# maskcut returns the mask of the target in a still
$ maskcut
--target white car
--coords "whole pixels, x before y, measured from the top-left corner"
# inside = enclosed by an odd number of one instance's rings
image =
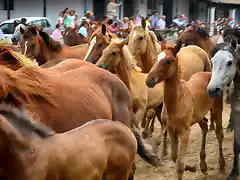
[[[21,17],[21,18],[17,18],[8,20],[3,22],[0,24],[0,28],[3,32],[4,36],[4,40],[2,41],[6,41],[11,44],[12,44],[11,38],[14,32],[14,21],[16,20],[20,21],[23,18],[26,18],[27,20],[26,24],[27,23],[29,25],[34,25],[41,26],[43,27],[45,32],[47,32],[50,36],[55,27],[52,24],[50,19],[46,17]]]

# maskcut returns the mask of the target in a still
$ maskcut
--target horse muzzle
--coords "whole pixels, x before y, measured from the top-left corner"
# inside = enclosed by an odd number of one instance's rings
[[[155,78],[151,78],[149,81],[147,78],[146,83],[146,85],[150,88],[154,88],[157,83],[156,82]]]
[[[97,65],[97,67],[104,69],[107,69],[107,65],[105,64],[99,64],[101,65]]]
[[[208,88],[208,93],[211,98],[216,98],[222,96],[223,92],[222,94],[222,89],[217,87],[215,88]]]

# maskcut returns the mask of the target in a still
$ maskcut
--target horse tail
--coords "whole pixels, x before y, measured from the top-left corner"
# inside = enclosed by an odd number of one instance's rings
[[[157,156],[157,155],[150,151],[146,148],[140,135],[137,131],[132,128],[131,130],[135,137],[137,141],[137,152],[141,157],[144,160],[150,164],[154,166],[159,166],[160,164],[160,160]]]

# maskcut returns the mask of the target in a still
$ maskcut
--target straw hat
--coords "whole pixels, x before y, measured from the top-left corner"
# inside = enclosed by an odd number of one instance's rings
[[[85,16],[93,13],[91,12],[93,11],[88,10],[85,15]]]
[[[129,18],[128,17],[124,17],[123,20],[124,21],[129,21]]]
[[[81,20],[82,21],[86,21],[88,19],[86,17],[82,17]]]

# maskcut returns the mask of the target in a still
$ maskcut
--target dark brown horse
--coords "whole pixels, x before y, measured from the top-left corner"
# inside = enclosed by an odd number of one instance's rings
[[[37,27],[28,27],[28,28],[24,30],[21,27],[21,31],[22,35],[20,42],[21,48],[22,53],[28,57],[32,59],[36,59],[40,66],[41,65],[53,59],[60,58],[72,58],[83,59],[88,49],[87,44],[74,47],[69,47],[60,43],[60,42],[54,40],[45,32],[36,28]]]
[[[108,179],[108,177],[114,177],[113,180],[124,180],[133,179],[134,174],[131,172],[137,150],[145,147],[138,146],[136,138],[129,128],[118,122],[114,122],[109,120],[96,120],[89,122],[84,125],[66,133],[59,134],[55,133],[49,128],[40,123],[37,123],[30,118],[24,110],[0,104],[0,132],[1,136],[0,157],[0,168],[2,168],[2,174],[5,178],[13,180],[44,180],[61,179],[76,180],[76,178],[80,180],[89,180],[102,179],[103,176]],[[81,141],[78,140],[81,136]],[[69,166],[69,161],[72,164]]]
[[[84,44],[88,43],[82,35],[77,32],[79,30],[75,28],[67,27],[69,28],[66,28],[63,34],[64,44],[68,46],[73,46],[77,45]]]

